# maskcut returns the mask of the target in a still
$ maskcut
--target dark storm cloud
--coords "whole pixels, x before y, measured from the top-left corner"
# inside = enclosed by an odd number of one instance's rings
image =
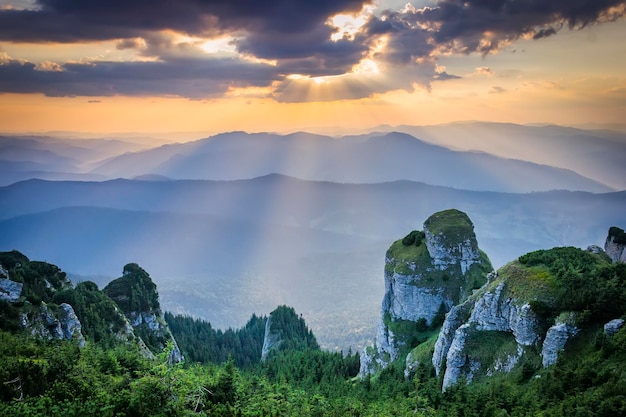
[[[204,60],[180,59],[166,62],[104,62],[84,64],[80,63],[65,64],[60,67],[60,71],[48,71],[37,69],[34,64],[15,60],[5,60],[0,67],[0,91],[10,93],[42,93],[48,96],[66,96],[165,95],[180,96],[197,99],[222,95],[232,87],[265,86],[278,79],[273,66],[225,59]]]
[[[390,81],[376,84],[351,74],[348,85],[339,97],[356,98],[399,88],[411,90],[416,84],[428,90],[430,81],[451,79],[457,76],[436,70],[436,59],[442,53],[490,53],[519,38],[538,39],[554,35],[565,26],[576,29],[621,18],[626,10],[626,0],[440,0],[422,9],[406,7],[400,11],[386,11],[371,17],[354,38],[332,41],[333,28],[326,24],[329,18],[340,12],[357,12],[373,0],[39,0],[37,10],[0,10],[0,41],[73,43],[89,41],[116,40],[117,49],[134,49],[145,57],[157,58],[158,62],[99,62],[61,65],[62,71],[45,71],[29,63],[0,59],[0,92],[42,92],[48,95],[172,95],[196,98],[218,96],[234,86],[269,86],[281,81],[274,96],[290,101],[305,100],[301,93],[307,89],[306,78],[287,87],[289,73],[313,77],[346,74],[365,57],[374,58]],[[256,63],[239,58],[216,57],[203,59],[192,58],[201,54],[199,44],[178,44],[169,31],[206,38],[227,34],[236,36],[235,46],[238,52],[253,57],[273,61],[275,65]],[[385,46],[379,49],[373,46],[385,39]]]
[[[221,32],[243,30],[249,33],[273,33],[286,35],[314,30],[332,16],[340,12],[358,12],[368,0],[268,0],[264,1],[252,0],[38,0],[39,10],[0,10],[0,40],[38,42],[76,42],[88,40],[107,40],[139,36],[143,32],[169,29],[192,35],[214,35]]]
[[[421,9],[406,9],[402,12],[388,11],[377,21],[370,22],[369,27],[372,34],[384,32],[390,34],[399,51],[406,51],[413,57],[420,57],[419,52],[424,49],[424,37],[429,47],[426,52],[444,49],[451,52],[464,53],[480,52],[484,54],[498,49],[504,44],[522,37],[532,37],[536,39],[556,34],[563,25],[568,25],[570,29],[579,29],[591,24],[616,20],[624,15],[626,8],[626,1],[621,0],[440,0],[434,6]],[[394,38],[403,37],[407,31],[413,33],[415,42],[397,42]],[[408,48],[399,48],[406,43]]]

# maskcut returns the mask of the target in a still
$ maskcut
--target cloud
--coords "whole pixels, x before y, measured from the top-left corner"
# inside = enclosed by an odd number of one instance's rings
[[[0,66],[0,91],[12,93],[42,93],[48,96],[103,96],[126,95],[130,96],[167,95],[186,97],[196,99],[221,96],[233,87],[266,86],[281,78],[272,66],[238,60],[212,59],[181,59],[164,62],[120,62],[68,63],[61,65],[60,70],[46,71],[37,69],[35,64],[6,58]]]
[[[556,34],[561,27],[566,24],[572,29],[579,29],[591,24],[616,20],[626,13],[626,0],[552,0],[548,1],[526,0],[439,0],[435,6],[421,9],[405,9],[403,13],[391,14],[395,19],[403,22],[405,26],[412,28],[422,28],[431,38],[431,42],[441,50],[456,53],[479,53],[484,54],[496,51],[505,45],[520,38],[540,38]]]
[[[356,14],[373,0],[327,0],[307,1],[285,0],[80,0],[37,0],[33,9],[0,9],[0,41],[38,43],[78,43],[113,40],[118,50],[134,49],[142,62],[89,62],[40,65],[11,59],[0,59],[0,92],[38,92],[55,96],[144,95],[173,95],[194,98],[218,97],[233,88],[260,87],[274,90],[273,97],[283,101],[305,100],[313,96],[323,100],[358,98],[396,89],[430,88],[430,81],[451,79],[459,77],[437,69],[437,60],[441,55],[495,53],[517,39],[539,39],[555,35],[563,28],[580,29],[592,24],[614,21],[626,13],[626,0],[437,0],[420,9],[408,5],[399,10],[384,10],[368,15],[365,23],[348,36],[340,37],[341,29],[328,24],[330,18],[340,13]],[[226,38],[231,40],[232,52],[211,55],[202,50],[202,40]],[[384,77],[356,73],[355,68],[365,60],[375,61]],[[490,70],[477,68],[473,75],[490,75]],[[289,79],[289,74],[301,74],[303,79]],[[177,41],[182,35],[192,40]],[[320,84],[319,77],[329,77]]]
[[[485,76],[490,77],[494,75],[494,72],[488,67],[483,67],[476,67],[471,75],[478,76]]]
[[[10,41],[33,42],[72,42],[115,39],[137,37],[149,31],[172,30],[191,35],[213,36],[229,31],[243,31],[256,34],[271,32],[284,35],[308,32],[324,24],[329,17],[341,12],[357,12],[369,1],[359,0],[319,0],[315,1],[271,0],[260,2],[256,0],[109,0],[37,0],[38,10],[0,10],[0,39]]]

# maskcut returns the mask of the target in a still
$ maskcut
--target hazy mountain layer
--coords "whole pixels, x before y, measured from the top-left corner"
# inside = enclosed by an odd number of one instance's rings
[[[335,138],[304,133],[299,133],[283,136],[266,133],[250,134],[242,132],[233,132],[182,144],[168,145],[145,151],[126,154],[107,161],[90,173],[112,177],[134,178],[141,175],[154,174],[179,179],[201,179],[224,180],[244,179],[278,173],[304,179],[356,183],[374,183],[404,179],[457,188],[486,191],[523,192],[562,189],[602,192],[611,191],[610,187],[585,177],[573,171],[512,159],[505,159],[485,153],[451,151],[447,148],[426,143],[408,134],[395,132]]]
[[[399,131],[407,133],[426,141],[460,151],[475,150],[506,158],[514,158],[569,169],[619,190],[626,190],[626,133],[606,130],[588,130],[553,125],[541,126],[529,126],[506,123],[460,122],[445,125],[425,126],[381,126],[380,131]]]

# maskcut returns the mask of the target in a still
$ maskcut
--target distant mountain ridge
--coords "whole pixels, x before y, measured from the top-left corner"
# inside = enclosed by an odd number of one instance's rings
[[[380,133],[334,138],[306,133],[296,133],[284,136],[266,133],[231,132],[188,143],[162,146],[154,149],[127,154],[110,159],[89,173],[102,176],[131,178],[143,175],[159,175],[176,179],[195,179],[228,180],[247,179],[275,173],[307,180],[318,180],[347,183],[379,183],[403,179],[456,188],[483,191],[522,192],[562,189],[607,192],[612,188],[572,171],[515,159],[505,159],[484,153],[454,151],[447,148],[424,142],[408,134],[398,132]]]
[[[626,134],[617,132],[585,130],[555,126],[527,126],[499,123],[480,123],[476,122],[433,126],[385,126],[363,134],[334,137],[304,132],[290,134],[229,132],[185,143],[172,143],[150,148],[145,145],[121,139],[66,139],[42,136],[0,136],[0,186],[32,178],[59,180],[98,181],[117,178],[234,180],[251,178],[276,173],[308,180],[354,183],[374,183],[401,180],[408,180],[463,189],[482,191],[525,192],[561,189],[600,192],[626,189],[626,170],[622,162],[626,157]]]

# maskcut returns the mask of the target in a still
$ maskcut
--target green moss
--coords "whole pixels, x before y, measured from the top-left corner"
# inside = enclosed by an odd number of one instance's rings
[[[474,238],[474,226],[467,214],[455,209],[450,209],[438,212],[430,216],[423,225],[433,234],[445,236],[447,240],[458,242],[464,241],[470,238]]]
[[[612,226],[614,227],[610,227],[608,235],[613,238],[613,242],[619,244],[626,244],[626,232],[622,229],[618,227]]]
[[[516,356],[518,346],[512,333],[497,331],[480,331],[473,328],[468,334],[465,343],[465,350],[469,355],[469,359],[480,363],[481,372],[477,375],[484,375],[489,368],[493,369],[493,365],[499,361],[503,363],[507,362],[511,356]]]
[[[553,276],[547,268],[543,266],[525,267],[516,260],[502,267],[498,272],[500,278],[492,284],[494,288],[502,281],[506,281],[505,292],[505,296],[513,298],[521,304],[532,301],[545,304],[548,307],[555,307],[557,300],[557,287]]]
[[[436,329],[430,336],[417,346],[410,352],[410,356],[412,360],[417,360],[421,364],[431,364],[434,347],[436,343],[439,333],[439,329]]]

